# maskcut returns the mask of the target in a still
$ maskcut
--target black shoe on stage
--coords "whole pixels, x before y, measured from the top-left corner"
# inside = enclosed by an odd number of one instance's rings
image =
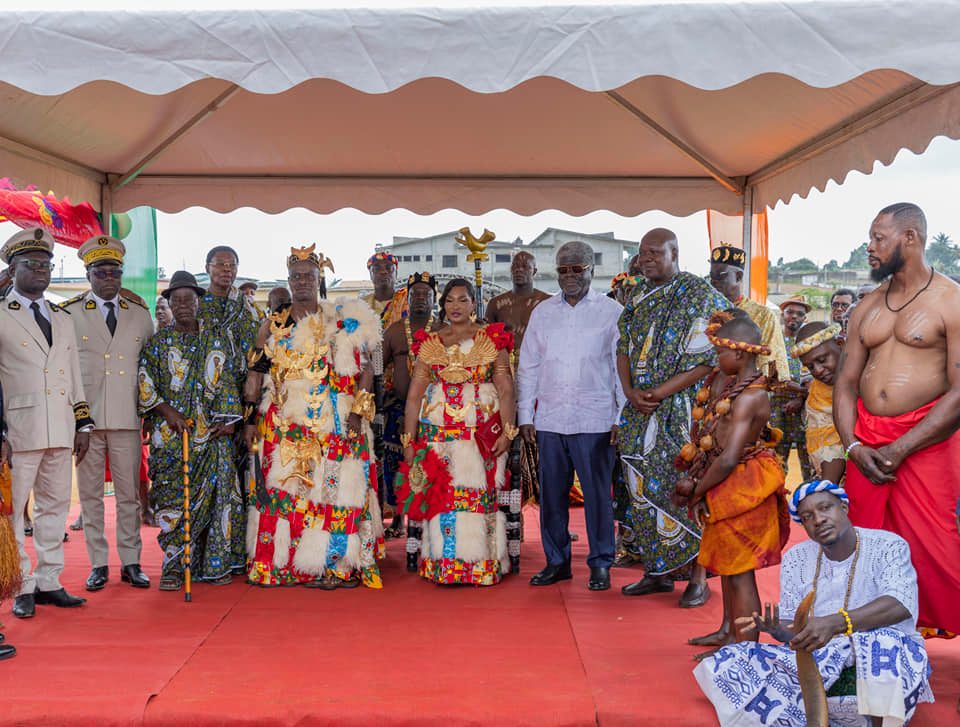
[[[144,574],[139,564],[132,564],[123,567],[121,571],[121,581],[129,583],[136,588],[150,588],[150,582],[149,577]]]
[[[102,590],[108,582],[108,566],[101,566],[92,569],[85,583],[85,589],[90,592]]]
[[[70,595],[64,588],[51,591],[43,591],[37,590],[34,595],[35,603],[39,605],[53,605],[62,608],[66,608],[77,607],[85,603],[86,599]]]
[[[0,660],[8,659],[16,655],[16,648],[12,645],[0,643]]]
[[[548,565],[530,579],[530,585],[537,586],[542,586],[551,585],[562,580],[568,580],[572,578],[571,566],[569,561],[559,565]]]
[[[12,610],[14,616],[21,619],[33,617],[35,614],[35,594],[31,593],[27,593],[16,596]]]
[[[588,589],[592,591],[601,591],[610,589],[609,567],[590,567],[590,577],[588,583]]]
[[[622,594],[629,596],[637,596],[648,595],[656,593],[668,593],[673,591],[675,587],[672,579],[666,579],[662,577],[645,575],[641,580],[623,587]]]

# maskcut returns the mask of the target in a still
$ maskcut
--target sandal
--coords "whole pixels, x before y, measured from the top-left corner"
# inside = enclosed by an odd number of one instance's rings
[[[220,586],[227,585],[232,583],[232,575],[228,573],[224,575],[217,578],[203,581],[211,585],[216,586]]]
[[[183,586],[183,577],[176,575],[163,575],[160,579],[158,589],[162,591],[175,591],[180,590]]]

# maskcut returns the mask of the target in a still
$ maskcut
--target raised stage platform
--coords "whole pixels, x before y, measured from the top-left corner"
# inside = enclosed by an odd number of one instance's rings
[[[383,571],[384,589],[328,592],[298,588],[263,590],[238,581],[223,587],[196,585],[192,604],[184,603],[182,593],[158,592],[159,554],[153,529],[145,528],[144,567],[155,583],[147,592],[120,584],[116,556],[111,562],[111,583],[100,593],[86,594],[82,587],[89,568],[82,533],[72,533],[66,548],[65,586],[73,593],[90,597],[85,607],[69,611],[41,605],[32,620],[13,619],[9,602],[0,607],[8,641],[18,646],[18,657],[0,663],[0,724],[33,725],[295,725],[646,725],[715,725],[714,713],[691,676],[693,650],[685,638],[712,630],[720,621],[719,582],[707,607],[689,612],[675,607],[679,593],[637,598],[622,597],[618,588],[642,575],[636,570],[613,570],[613,589],[599,594],[586,590],[586,536],[574,544],[575,578],[556,587],[532,588],[526,581],[542,564],[535,510],[528,510],[522,574],[492,588],[438,588],[403,570],[402,542],[392,541]],[[921,706],[914,727],[960,725],[960,639],[929,642],[937,704]],[[776,568],[761,573],[761,596],[767,600],[776,597]],[[573,528],[583,534],[582,512],[574,511]]]

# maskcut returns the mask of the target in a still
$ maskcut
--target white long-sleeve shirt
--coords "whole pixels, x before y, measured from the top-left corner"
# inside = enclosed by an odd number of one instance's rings
[[[625,400],[617,372],[618,323],[622,306],[614,300],[591,289],[575,306],[568,305],[561,292],[538,305],[531,314],[520,352],[517,375],[519,425],[534,424],[538,430],[564,434],[599,433],[608,431],[617,423]]]

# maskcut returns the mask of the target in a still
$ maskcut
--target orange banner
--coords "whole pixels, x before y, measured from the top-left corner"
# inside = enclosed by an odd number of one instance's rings
[[[752,227],[752,245],[749,288],[749,297],[759,303],[766,304],[767,296],[768,250],[768,229],[766,209],[761,212],[753,214]],[[707,210],[707,223],[710,248],[712,250],[722,244],[743,248],[743,215],[730,216],[711,210]]]

